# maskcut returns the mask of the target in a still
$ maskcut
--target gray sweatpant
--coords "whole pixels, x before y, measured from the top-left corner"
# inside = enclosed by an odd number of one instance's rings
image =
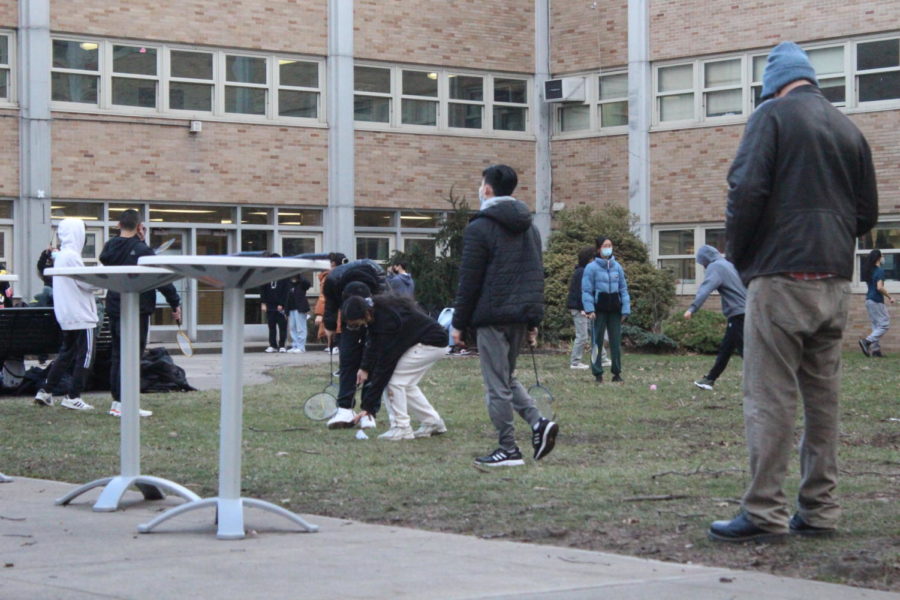
[[[870,344],[869,348],[873,352],[880,351],[880,340],[890,327],[890,318],[885,302],[878,303],[867,299],[866,306],[869,318],[872,325],[872,332],[865,338]]]
[[[540,420],[541,414],[526,390],[513,375],[519,350],[527,332],[527,326],[522,324],[477,327],[477,342],[481,367],[485,388],[485,399],[489,416],[499,436],[499,447],[506,451],[512,451],[517,447],[513,422],[513,411],[517,412],[532,427]]]

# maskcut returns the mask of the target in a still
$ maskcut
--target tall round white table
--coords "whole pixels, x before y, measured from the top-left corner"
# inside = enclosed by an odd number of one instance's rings
[[[0,274],[0,282],[17,282],[19,278],[18,279],[18,275],[12,274]],[[4,483],[11,482],[13,479],[0,472],[0,483]]]
[[[165,268],[223,290],[224,298],[222,362],[218,496],[189,502],[170,509],[148,522],[138,526],[138,532],[147,533],[164,521],[186,512],[209,506],[216,507],[217,527],[217,539],[240,539],[245,537],[244,506],[254,507],[280,515],[299,525],[307,532],[317,532],[319,527],[308,522],[298,515],[272,503],[257,499],[241,497],[242,400],[243,396],[242,370],[244,312],[244,290],[276,280],[286,278],[305,270],[324,270],[330,268],[328,260],[227,256],[148,256],[139,258],[139,264]]]
[[[44,274],[52,276],[65,276],[88,283],[96,287],[118,292],[121,298],[120,375],[120,388],[122,412],[120,427],[120,474],[95,480],[80,486],[56,500],[56,505],[64,505],[85,492],[96,487],[105,486],[92,510],[99,512],[108,512],[117,510],[126,490],[132,486],[137,487],[148,500],[163,499],[162,488],[190,501],[199,500],[199,496],[185,487],[166,479],[141,474],[140,459],[140,425],[139,406],[140,384],[139,327],[139,299],[140,293],[160,287],[181,278],[181,275],[165,269],[136,266],[98,266],[94,267],[71,267],[47,269]]]

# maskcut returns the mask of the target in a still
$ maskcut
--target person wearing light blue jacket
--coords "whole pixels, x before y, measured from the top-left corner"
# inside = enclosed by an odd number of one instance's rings
[[[612,240],[602,236],[596,239],[597,258],[586,266],[582,279],[582,300],[587,317],[592,321],[593,331],[593,343],[602,343],[605,333],[608,329],[609,348],[612,364],[613,382],[622,382],[621,371],[621,325],[631,313],[630,297],[623,267],[614,259]],[[602,384],[603,368],[600,354],[598,351],[592,363],[591,369],[597,382]]]

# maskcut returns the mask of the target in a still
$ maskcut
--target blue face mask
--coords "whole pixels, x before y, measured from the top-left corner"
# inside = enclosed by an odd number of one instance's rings
[[[57,250],[53,250],[51,253],[51,258],[54,260],[58,257],[59,253],[59,251]]]
[[[601,248],[601,256],[605,258],[607,258],[611,256],[613,252],[612,248],[607,247],[605,248]]]

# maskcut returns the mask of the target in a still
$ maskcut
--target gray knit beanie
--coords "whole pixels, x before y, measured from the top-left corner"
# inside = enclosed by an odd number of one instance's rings
[[[763,76],[763,84],[761,100],[767,100],[773,96],[786,85],[800,79],[806,80],[813,84],[818,85],[815,71],[805,51],[793,42],[781,42],[769,53]]]

